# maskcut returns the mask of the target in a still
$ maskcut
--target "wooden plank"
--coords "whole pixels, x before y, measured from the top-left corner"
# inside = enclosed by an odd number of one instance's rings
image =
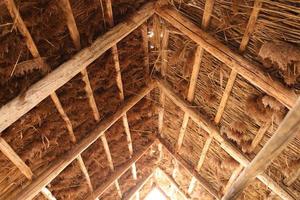
[[[259,174],[263,173],[267,167],[271,164],[272,160],[276,158],[288,145],[291,140],[299,133],[300,129],[300,97],[293,109],[291,109],[284,119],[280,124],[277,130],[264,146],[261,151],[257,154],[251,163],[244,169],[240,175],[236,180],[222,199],[227,200],[236,199],[242,192],[245,187]]]
[[[91,46],[84,49],[79,52],[69,60],[64,63],[59,67],[50,73],[41,80],[31,86],[22,96],[18,96],[8,103],[0,108],[0,132],[1,132],[18,119],[25,114],[60,87],[63,85],[93,62],[107,50],[121,40],[147,20],[147,19],[153,15],[154,11],[154,2],[150,2],[146,4],[131,17],[113,28],[102,36],[99,37]],[[10,112],[14,110],[13,114]]]
[[[179,193],[180,193],[183,198],[187,200],[187,199],[191,199],[192,198],[181,189],[179,184],[177,183],[173,177],[168,174],[162,169],[159,167],[157,167],[157,171],[158,169],[163,175],[170,183],[170,184],[174,186]]]
[[[147,182],[153,177],[153,173],[152,173],[148,175],[147,176],[142,178],[142,180],[137,183],[133,188],[131,188],[124,198],[121,199],[124,200],[129,200],[133,199],[133,197],[137,195]]]
[[[27,179],[31,180],[33,176],[33,174],[30,168],[25,163],[17,154],[7,142],[1,137],[0,138],[0,149],[3,154],[19,169],[22,173],[23,174],[25,175]]]
[[[229,142],[226,138],[222,136],[218,127],[214,123],[210,121],[208,117],[202,114],[198,113],[189,102],[186,101],[176,94],[168,82],[164,80],[157,78],[157,81],[160,88],[166,95],[170,99],[179,107],[185,112],[189,114],[192,120],[200,126],[207,132],[215,139],[219,142],[222,149],[223,149],[238,162],[245,167],[251,163],[246,156],[239,150]],[[265,173],[263,173],[259,175],[258,174],[257,178],[283,199],[288,200],[294,200],[294,198],[279,185]]]
[[[75,159],[85,150],[99,138],[108,129],[126,113],[130,109],[138,102],[143,98],[155,87],[155,83],[149,82],[147,86],[139,91],[136,96],[134,96],[124,101],[119,108],[113,115],[109,116],[99,123],[98,126],[81,141],[74,145],[74,147],[63,155],[50,164],[47,169],[45,169],[43,173],[38,176],[27,186],[23,190],[18,193],[13,193],[8,199],[16,200],[20,200],[20,199],[24,200],[31,199],[37,194],[41,191],[41,189],[47,185],[57,176]]]
[[[136,153],[125,163],[116,169],[100,186],[95,190],[93,194],[86,198],[86,199],[91,200],[95,198],[93,197],[98,197],[102,195],[110,186],[114,184],[116,180],[117,180],[135,163],[148,152],[151,147],[157,143],[157,139],[153,141],[148,143],[142,151]]]
[[[163,139],[159,138],[160,143],[161,143],[172,157],[174,159],[188,172],[193,176],[195,177],[202,187],[208,191],[211,195],[217,199],[220,199],[220,197],[217,191],[212,187],[208,181],[204,178],[191,166],[177,153],[172,151],[167,145],[164,141]]]
[[[284,86],[279,82],[272,79],[262,70],[257,66],[241,56],[231,50],[225,45],[220,42],[212,36],[202,30],[194,24],[186,17],[185,17],[173,8],[165,7],[161,8],[157,8],[155,12],[167,21],[186,35],[191,39],[197,43],[203,48],[222,62],[237,72],[255,86],[259,88],[282,103],[290,109],[295,103],[297,99],[297,95],[290,89]]]

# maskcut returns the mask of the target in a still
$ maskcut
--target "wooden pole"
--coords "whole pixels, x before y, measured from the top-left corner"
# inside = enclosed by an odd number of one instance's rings
[[[15,98],[5,105],[0,108],[0,132],[1,132],[29,111],[39,103],[68,81],[94,61],[106,51],[129,34],[143,23],[154,14],[154,2],[148,2],[132,16],[130,18],[119,24],[103,35],[98,38],[91,46],[84,49],[79,52],[69,60],[64,63],[54,70],[41,80],[34,84],[21,96]]]
[[[245,155],[244,155],[223,136],[220,133],[219,128],[208,119],[208,117],[201,114],[196,111],[191,104],[184,100],[174,92],[172,88],[169,83],[159,78],[157,81],[160,88],[166,95],[170,99],[179,107],[185,112],[189,113],[192,120],[200,126],[207,132],[215,139],[219,142],[222,149],[223,149],[238,162],[244,167],[249,166],[250,162]],[[295,199],[278,184],[266,174],[263,173],[257,176],[257,178],[266,185],[279,196],[283,199],[288,200],[293,200]]]
[[[226,46],[213,37],[209,34],[202,30],[198,27],[186,17],[185,17],[173,8],[165,7],[161,8],[157,8],[156,13],[170,23],[176,28],[182,32],[187,36],[197,43],[203,48],[222,62],[234,70],[250,82],[250,83],[259,88],[271,96],[275,97],[279,101],[290,109],[296,102],[297,96],[293,91],[285,87],[280,83],[272,79],[257,66],[250,62],[246,59],[231,50]]]
[[[186,170],[193,176],[194,176],[203,188],[205,189],[213,196],[217,199],[220,199],[220,197],[217,191],[212,187],[208,181],[204,178],[191,166],[177,153],[172,151],[167,145],[163,139],[159,138],[160,143],[161,143],[172,157]]]
[[[114,184],[116,180],[117,180],[125,173],[126,173],[129,168],[131,168],[134,163],[138,162],[140,158],[146,154],[152,146],[156,144],[157,143],[156,139],[145,146],[144,150],[136,153],[124,164],[119,167],[113,172],[111,176],[109,176],[107,180],[96,189],[93,194],[86,198],[86,199],[90,200],[94,200],[95,197],[100,197],[110,186]]]
[[[300,132],[300,97],[294,107],[287,115],[281,123],[276,131],[262,149],[256,156],[250,164],[244,169],[240,175],[232,185],[228,191],[222,199],[225,200],[229,200],[236,199],[242,192],[245,187],[258,175],[264,172],[267,167],[271,164],[272,160],[276,158],[287,146],[292,139]]]
[[[98,124],[98,126],[81,141],[78,142],[71,150],[60,157],[50,164],[48,168],[44,170],[44,172],[33,180],[29,185],[24,188],[21,192],[17,193],[13,193],[8,199],[15,200],[24,200],[31,199],[37,194],[41,191],[41,189],[47,185],[57,176],[75,159],[85,150],[99,138],[108,129],[126,113],[130,109],[138,102],[148,94],[155,86],[154,82],[150,82],[146,87],[139,91],[137,95],[130,98],[124,101],[117,111],[112,115],[106,118]]]

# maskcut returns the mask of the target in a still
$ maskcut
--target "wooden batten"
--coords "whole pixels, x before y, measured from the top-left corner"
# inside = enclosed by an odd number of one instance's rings
[[[98,126],[86,137],[81,141],[74,145],[74,146],[71,150],[60,157],[50,164],[48,168],[44,170],[42,174],[38,176],[27,186],[19,193],[13,193],[8,199],[16,200],[20,199],[24,200],[31,199],[41,191],[41,189],[47,185],[57,176],[74,160],[85,150],[99,138],[108,129],[126,113],[130,109],[138,102],[143,98],[155,87],[155,83],[149,81],[149,84],[138,92],[137,95],[130,98],[125,101],[114,114],[108,117],[98,124]]]
[[[220,143],[221,148],[223,149],[232,157],[244,167],[247,167],[250,163],[247,157],[241,153],[239,149],[232,145],[225,137],[221,135],[219,128],[209,120],[207,116],[204,115],[197,112],[190,103],[184,100],[178,95],[174,91],[168,82],[162,79],[158,79],[158,84],[160,88],[166,95],[172,101],[185,112],[189,114],[192,120],[200,126],[207,132],[216,140]],[[295,199],[278,184],[265,173],[262,173],[257,176],[258,179],[267,186],[275,193],[283,199],[288,200],[293,200]]]
[[[289,111],[287,115],[281,123],[276,131],[249,165],[244,169],[240,175],[235,181],[227,192],[222,199],[225,200],[237,199],[237,197],[241,194],[243,190],[255,177],[264,172],[267,167],[271,164],[272,160],[276,158],[287,146],[292,139],[299,133],[300,129],[300,97],[293,109]]]
[[[18,119],[29,111],[39,103],[68,81],[94,61],[106,51],[129,34],[143,23],[154,14],[154,2],[149,2],[142,7],[132,16],[130,18],[119,24],[93,42],[91,46],[84,49],[79,52],[69,60],[64,63],[50,73],[41,80],[34,84],[21,96],[15,98],[5,105],[0,108],[0,132],[1,132]],[[13,114],[10,113],[14,110]]]
[[[295,104],[297,99],[297,95],[291,90],[285,87],[280,83],[272,79],[256,65],[250,62],[246,59],[231,50],[208,33],[202,30],[198,27],[186,17],[181,14],[173,8],[164,7],[162,8],[157,8],[156,13],[170,23],[176,28],[182,32],[187,36],[197,43],[203,48],[215,57],[249,81],[250,83],[259,88],[282,103],[288,108],[292,108]]]

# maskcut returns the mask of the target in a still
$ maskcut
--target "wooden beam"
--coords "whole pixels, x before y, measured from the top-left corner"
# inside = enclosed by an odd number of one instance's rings
[[[95,190],[93,194],[85,199],[92,200],[95,198],[93,197],[98,197],[102,195],[110,186],[114,184],[116,180],[117,180],[135,163],[139,161],[139,159],[147,153],[151,147],[157,143],[157,140],[154,140],[145,146],[144,150],[136,153],[125,163],[116,169],[103,183]]]
[[[79,52],[69,60],[64,63],[41,80],[34,84],[22,95],[15,98],[5,105],[0,108],[0,132],[1,132],[29,111],[39,103],[68,81],[94,61],[106,51],[129,34],[143,23],[154,14],[154,2],[148,2],[131,17],[113,28],[102,36],[99,37],[91,46],[84,49]],[[10,112],[14,110],[13,114]]]
[[[132,188],[130,190],[124,197],[124,198],[121,199],[124,200],[130,200],[138,194],[139,194],[140,191],[144,186],[153,176],[153,171],[152,173],[148,175],[145,177],[143,177],[141,181],[140,181]]]
[[[220,199],[220,197],[217,191],[212,187],[208,181],[204,178],[191,166],[177,153],[172,151],[167,145],[163,139],[159,138],[160,143],[161,143],[172,157],[174,159],[188,172],[193,176],[195,177],[202,187],[208,191],[211,195],[217,199]]]
[[[173,8],[165,7],[161,8],[157,8],[155,12],[194,41],[207,51],[229,67],[238,72],[242,76],[255,86],[259,88],[271,96],[275,97],[279,101],[290,109],[295,103],[297,99],[297,96],[292,90],[285,87],[280,83],[272,79],[257,66],[250,62],[246,59],[231,50],[226,46],[213,37],[209,34],[202,30],[194,24],[186,17],[185,17]]]
[[[189,113],[192,120],[200,126],[207,132],[215,139],[219,142],[222,149],[223,149],[238,162],[245,167],[251,163],[246,156],[238,149],[229,142],[225,137],[220,134],[219,128],[208,119],[208,117],[201,114],[196,111],[190,103],[184,100],[178,95],[175,93],[169,83],[162,79],[158,79],[157,81],[160,88],[173,102],[185,112]],[[293,200],[295,199],[278,184],[266,174],[263,173],[257,176],[257,178],[266,185],[279,196],[283,199],[288,200]]]
[[[75,159],[85,150],[99,138],[108,129],[126,113],[130,109],[138,102],[143,98],[155,87],[155,83],[150,82],[147,86],[138,92],[136,96],[134,96],[125,101],[114,114],[106,118],[101,122],[99,123],[97,127],[82,140],[75,144],[73,148],[50,164],[48,168],[44,170],[44,172],[33,180],[31,183],[18,193],[13,193],[8,199],[18,200],[21,199],[25,200],[34,198],[33,197],[41,191],[41,189],[47,185],[58,175]]]
[[[180,193],[183,198],[187,200],[187,199],[191,199],[191,197],[182,190],[179,185],[175,180],[173,177],[168,174],[162,169],[159,167],[157,167],[157,170],[163,174],[170,183],[170,184],[174,186],[179,193]]]
[[[169,32],[165,29],[164,28],[163,35],[161,49],[161,55],[162,63],[160,71],[162,76],[164,77],[166,76],[166,72],[168,65],[168,51],[167,53],[168,48],[169,36]],[[159,109],[158,118],[158,130],[159,134],[163,137],[162,129],[163,129],[164,114],[165,100],[165,96],[163,92],[161,90],[160,93],[159,100],[161,108]],[[159,34],[161,33],[157,33],[155,34]],[[160,20],[155,20],[158,21]],[[158,23],[157,21],[156,23]]]
[[[253,152],[259,144],[262,141],[263,137],[268,130],[272,124],[272,123],[273,122],[269,121],[265,123],[259,128],[259,129],[251,144],[251,146],[250,151]]]
[[[25,163],[17,154],[7,142],[1,137],[0,138],[0,149],[3,154],[21,171],[21,173],[25,175],[27,179],[31,180],[33,176],[33,174],[31,170]]]
[[[222,199],[224,200],[235,199],[241,194],[244,188],[259,174],[263,173],[270,164],[271,164],[272,160],[276,158],[288,145],[291,140],[300,132],[300,97],[293,109],[289,111],[287,115],[281,123],[276,131],[262,149],[251,162],[242,172]]]

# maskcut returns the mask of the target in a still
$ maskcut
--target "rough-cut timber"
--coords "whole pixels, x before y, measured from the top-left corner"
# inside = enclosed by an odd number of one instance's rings
[[[236,199],[242,192],[245,187],[259,174],[263,173],[266,168],[271,164],[272,160],[276,158],[287,146],[292,139],[300,132],[300,97],[295,106],[287,115],[281,123],[276,131],[262,149],[256,156],[253,160],[242,172],[222,199],[225,200],[229,200]]]
[[[176,10],[172,8],[166,7],[161,8],[157,8],[155,12],[191,39],[197,43],[207,51],[229,67],[236,71],[251,83],[259,88],[271,96],[275,97],[279,101],[283,104],[290,109],[295,105],[297,99],[297,95],[291,90],[285,87],[280,83],[272,79],[257,66],[253,64],[241,56],[231,50],[226,46],[209,34],[202,30],[194,24],[186,17],[185,17]]]
[[[108,117],[101,122],[99,124],[91,133],[87,134],[87,137],[85,138],[77,144],[68,152],[61,157],[57,159],[40,175],[37,177],[26,187],[18,194],[13,194],[7,199],[18,200],[16,199],[24,200],[31,199],[41,191],[41,189],[47,185],[58,175],[75,159],[85,150],[99,138],[108,129],[117,121],[131,108],[151,91],[155,86],[154,82],[149,82],[148,86],[139,91],[137,95],[132,97],[124,102],[114,114]]]
[[[158,84],[160,88],[166,95],[170,99],[179,107],[185,112],[189,113],[191,119],[217,140],[220,144],[221,148],[223,149],[238,162],[245,167],[251,163],[245,155],[244,155],[224,137],[221,134],[219,128],[210,121],[207,117],[202,114],[198,113],[195,109],[193,109],[191,104],[184,100],[178,95],[174,92],[172,88],[168,82],[160,79],[158,79]],[[288,192],[286,192],[283,188],[267,175],[264,173],[261,174],[256,177],[266,185],[274,192],[283,199],[288,200],[295,200]]]
[[[0,132],[1,132],[27,112],[56,90],[67,82],[77,74],[84,69],[106,51],[129,34],[143,23],[154,14],[154,3],[151,2],[146,4],[131,17],[113,28],[95,41],[91,46],[82,50],[69,60],[53,71],[44,78],[29,88],[24,95],[17,97],[5,105],[0,110]]]

